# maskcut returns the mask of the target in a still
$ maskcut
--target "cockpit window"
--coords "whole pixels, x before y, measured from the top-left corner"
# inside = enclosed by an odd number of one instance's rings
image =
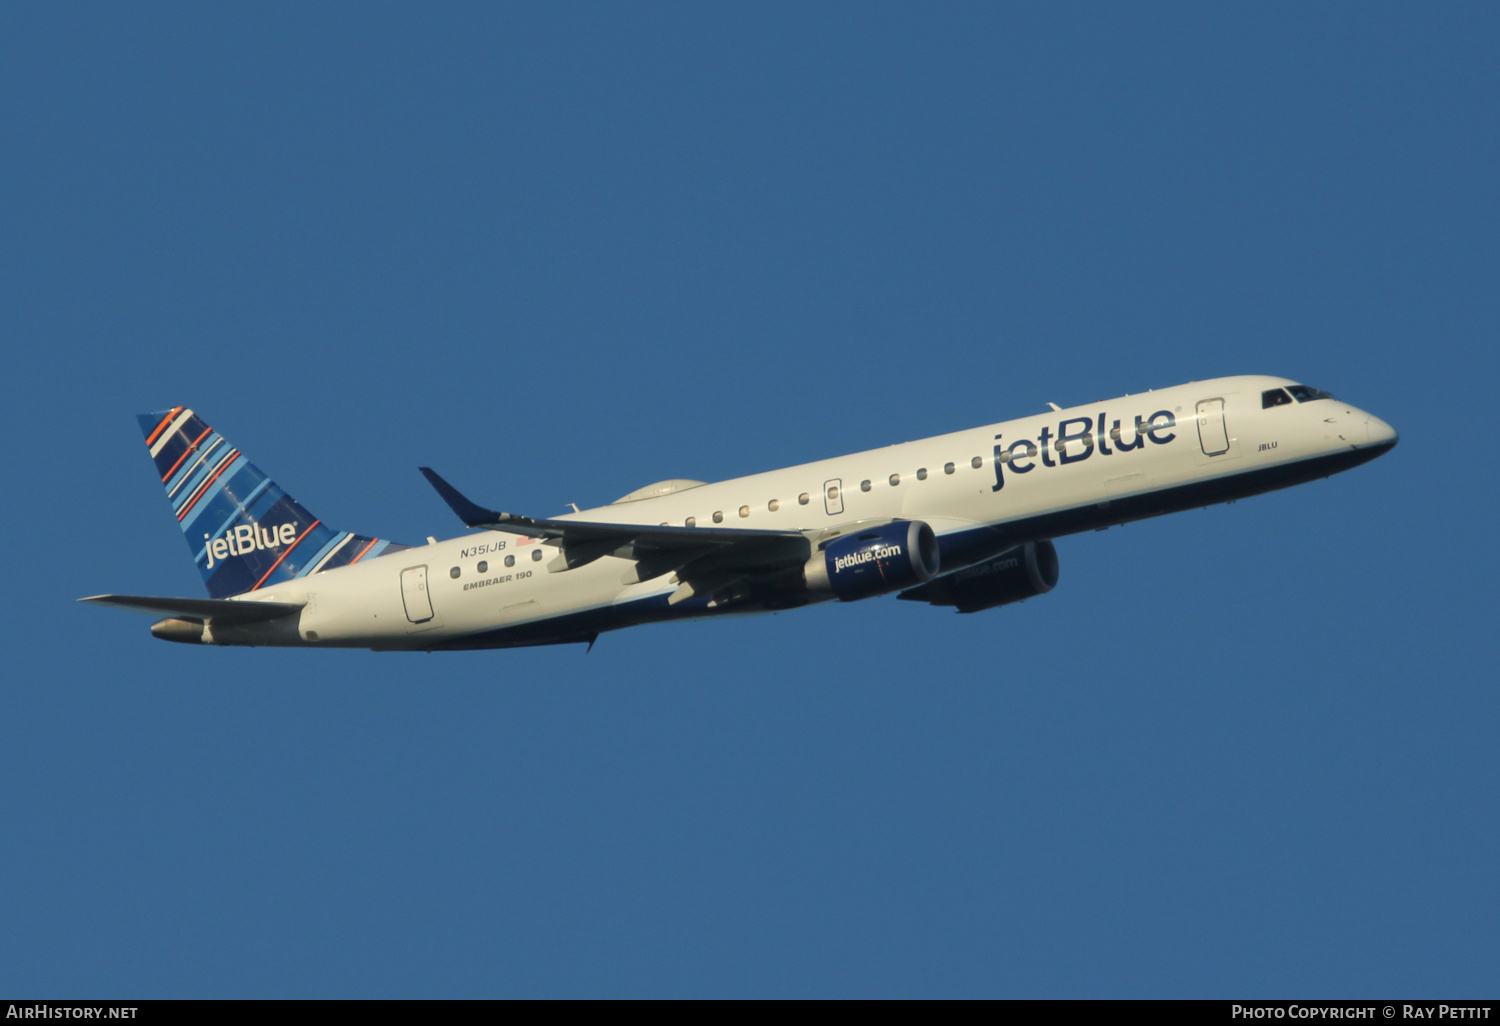
[[[1335,398],[1329,393],[1303,385],[1292,385],[1287,389],[1298,402],[1304,402],[1322,399],[1331,399]]]
[[[1267,390],[1262,393],[1263,408],[1266,409],[1281,405],[1291,404],[1293,400],[1286,390],[1281,388]]]

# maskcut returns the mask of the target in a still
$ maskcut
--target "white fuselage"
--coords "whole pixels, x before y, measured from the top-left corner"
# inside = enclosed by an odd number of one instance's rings
[[[942,574],[984,558],[1004,547],[1262,492],[1346,469],[1389,449],[1397,435],[1385,422],[1339,400],[1326,399],[1262,408],[1263,391],[1294,384],[1283,377],[1241,376],[1198,382],[1080,406],[582,511],[554,519],[606,523],[816,531],[862,521],[917,520],[930,524],[942,546]],[[542,541],[496,531],[481,531],[279,584],[246,599],[307,603],[298,618],[212,631],[214,643],[424,649],[544,643],[550,636],[537,625],[575,618],[581,635],[635,623],[736,611],[735,606],[665,605],[677,584],[672,574],[628,584],[632,562],[611,555],[570,570],[548,571],[556,548]]]

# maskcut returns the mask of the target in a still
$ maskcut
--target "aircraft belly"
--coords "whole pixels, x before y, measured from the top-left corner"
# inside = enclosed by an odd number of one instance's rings
[[[622,591],[619,580],[629,561],[607,556],[581,567],[553,573],[543,570],[546,560],[532,561],[527,557],[521,565],[492,574],[462,576],[471,567],[461,566],[461,577],[438,594],[452,610],[440,637],[428,641],[423,647],[458,648],[484,648],[553,643],[545,639],[570,638],[579,628],[568,619],[595,609],[608,609]],[[638,585],[626,591],[640,591],[645,587]]]

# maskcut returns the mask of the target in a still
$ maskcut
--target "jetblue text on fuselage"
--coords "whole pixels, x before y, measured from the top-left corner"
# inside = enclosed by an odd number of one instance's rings
[[[1040,431],[1038,439],[1019,439],[1004,443],[1001,435],[995,435],[994,464],[996,479],[991,491],[1000,491],[1005,485],[1004,468],[1008,465],[1014,474],[1026,474],[1038,467],[1032,460],[1040,458],[1042,466],[1051,467],[1084,461],[1095,452],[1095,418],[1077,417],[1060,421],[1055,437],[1049,424]],[[1148,438],[1155,444],[1167,444],[1175,439],[1176,434],[1169,431],[1177,425],[1173,413],[1167,410],[1159,410],[1148,417],[1134,416],[1133,438],[1125,439],[1121,419],[1115,419],[1106,433],[1107,413],[1101,412],[1097,418],[1097,448],[1102,457],[1141,449]]]

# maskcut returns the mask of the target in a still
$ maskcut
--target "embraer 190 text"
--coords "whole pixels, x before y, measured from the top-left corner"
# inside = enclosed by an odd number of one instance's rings
[[[1191,383],[712,484],[691,480],[660,481],[602,507],[541,520],[477,506],[429,468],[421,471],[467,527],[483,532],[414,547],[335,529],[311,515],[190,409],[180,407],[138,418],[151,456],[207,588],[209,599],[100,595],[82,601],[155,613],[155,636],[189,643],[425,650],[491,648],[594,641],[602,631],[659,621],[791,608],[827,599],[852,600],[887,594],[973,613],[1051,591],[1059,577],[1053,538],[1262,493],[1345,471],[1391,450],[1398,434],[1384,421],[1318,390],[1280,378],[1246,376]]]

